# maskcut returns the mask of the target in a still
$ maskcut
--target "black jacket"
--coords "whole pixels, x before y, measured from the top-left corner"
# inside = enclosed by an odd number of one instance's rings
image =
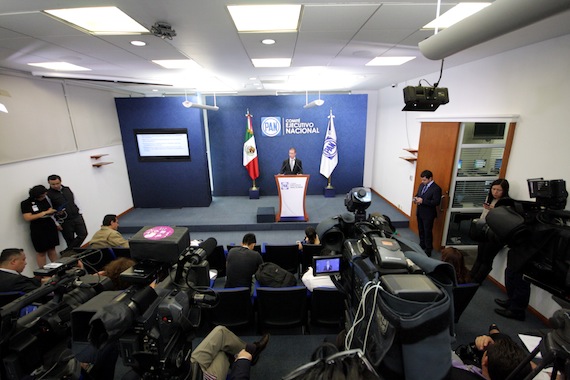
[[[291,175],[302,174],[303,172],[302,166],[302,162],[300,159],[296,158],[295,160],[295,164],[293,168],[293,170],[291,170],[289,163],[289,159],[284,160],[282,165],[281,167],[280,174]]]
[[[416,195],[414,196],[422,198],[422,204],[417,205],[416,215],[422,218],[437,218],[437,206],[439,206],[441,202],[442,191],[440,187],[433,181],[424,194],[422,194],[423,189],[426,185],[421,184]]]
[[[0,270],[0,292],[7,292],[14,291],[29,292],[34,290],[40,287],[41,285],[40,281],[34,278],[30,278],[26,276],[22,275],[18,275]]]

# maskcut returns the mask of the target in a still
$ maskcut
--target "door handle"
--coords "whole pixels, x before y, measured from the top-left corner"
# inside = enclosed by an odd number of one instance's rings
[[[447,191],[445,194],[442,194],[440,202],[440,211],[443,212],[444,212],[447,207],[444,207],[444,202],[446,197],[449,198],[448,195]]]

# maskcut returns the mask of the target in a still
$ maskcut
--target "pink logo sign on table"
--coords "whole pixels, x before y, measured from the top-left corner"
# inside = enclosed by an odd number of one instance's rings
[[[172,227],[168,226],[157,226],[153,227],[148,229],[149,230],[144,231],[143,235],[145,239],[154,240],[160,240],[166,238],[170,236],[174,233],[174,229]]]

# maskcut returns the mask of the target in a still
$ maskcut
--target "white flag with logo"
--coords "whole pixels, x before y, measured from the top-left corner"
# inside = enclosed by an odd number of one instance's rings
[[[329,120],[322,153],[320,168],[320,173],[328,179],[331,175],[338,163],[338,159],[337,142],[335,129],[334,124],[334,116],[331,109],[330,115],[328,116]]]

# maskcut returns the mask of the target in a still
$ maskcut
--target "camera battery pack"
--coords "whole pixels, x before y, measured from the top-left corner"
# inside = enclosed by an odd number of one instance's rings
[[[442,293],[440,289],[436,287],[434,283],[426,276],[421,274],[393,274],[381,276],[380,280],[382,285],[387,292],[393,295],[406,300],[424,302],[431,302],[435,301],[441,297]]]

